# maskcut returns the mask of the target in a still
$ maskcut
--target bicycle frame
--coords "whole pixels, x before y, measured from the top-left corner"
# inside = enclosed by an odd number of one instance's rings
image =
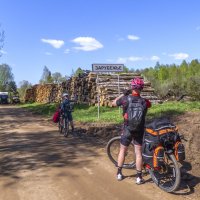
[[[67,117],[62,113],[60,116],[59,123],[59,127],[60,133],[62,133],[64,129],[64,136],[67,137],[69,133],[69,122]]]

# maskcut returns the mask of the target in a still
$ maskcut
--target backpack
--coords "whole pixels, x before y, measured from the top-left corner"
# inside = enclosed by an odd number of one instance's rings
[[[72,112],[73,110],[73,104],[69,101],[71,100],[66,100],[63,102],[64,112]]]
[[[137,98],[132,96],[128,96],[128,106],[126,111],[127,115],[127,125],[129,130],[132,131],[136,131],[136,132],[140,130],[142,125],[143,125],[144,121],[144,119],[146,111],[146,103],[144,99],[140,97]]]

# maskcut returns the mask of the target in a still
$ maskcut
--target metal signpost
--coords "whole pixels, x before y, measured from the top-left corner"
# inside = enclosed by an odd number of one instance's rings
[[[103,73],[104,72],[108,73],[119,72],[123,72],[124,68],[124,65],[122,64],[92,64],[92,71],[97,73],[97,77],[96,82],[98,87],[99,81],[99,73]],[[98,120],[100,117],[100,94],[98,90],[98,98],[97,96],[98,104]],[[119,78],[119,74],[115,74],[118,76],[118,90],[120,96],[120,87]]]
[[[124,65],[122,64],[92,64],[92,71],[94,72],[98,72],[96,73],[101,72],[110,72],[108,73],[113,72],[123,72]]]

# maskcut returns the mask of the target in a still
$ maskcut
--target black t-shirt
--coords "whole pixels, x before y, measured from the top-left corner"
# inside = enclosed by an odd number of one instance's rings
[[[125,114],[128,106],[128,96],[122,96],[121,98],[116,101],[117,106],[122,106],[123,112],[123,116]]]

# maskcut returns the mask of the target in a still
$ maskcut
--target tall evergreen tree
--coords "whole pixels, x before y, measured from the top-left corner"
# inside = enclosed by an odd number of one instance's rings
[[[47,66],[44,66],[42,77],[41,76],[40,83],[43,84],[48,83],[52,83],[53,82],[51,74],[51,72],[48,68]]]
[[[83,70],[79,67],[75,72],[74,76],[79,76],[83,74]]]

